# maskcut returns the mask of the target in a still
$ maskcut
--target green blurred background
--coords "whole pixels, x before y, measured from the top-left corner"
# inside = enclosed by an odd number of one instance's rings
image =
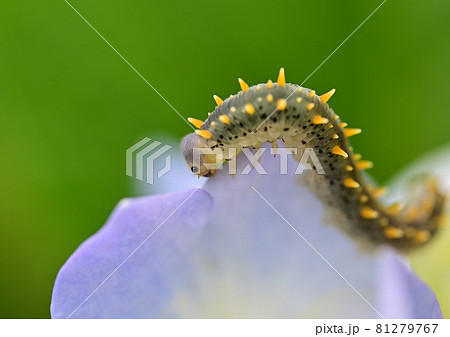
[[[102,225],[119,199],[132,195],[131,179],[125,176],[125,149],[143,137],[164,131],[180,138],[191,130],[175,112],[62,0],[25,2],[2,0],[0,4],[0,142],[1,146],[0,189],[0,318],[48,317],[52,286],[57,272],[76,247]],[[167,1],[72,0],[71,4],[185,117],[191,116],[203,119],[214,106],[212,95],[217,94],[223,98],[238,91],[237,77],[243,77],[250,85],[276,78],[279,68],[285,66],[288,82],[301,83],[382,1],[338,1],[332,0],[310,1]],[[450,51],[450,2],[445,0],[411,1],[388,0],[304,85],[322,93],[336,87],[337,93],[330,102],[335,111],[352,126],[361,127],[365,132],[352,140],[355,150],[377,164],[371,172],[380,182],[385,182],[406,164],[427,151],[449,143],[450,113],[447,105]],[[439,270],[449,270],[449,250],[442,245],[423,251],[418,259],[418,272],[436,290],[448,317],[450,310],[450,295],[442,286]],[[429,260],[430,249],[446,253]]]

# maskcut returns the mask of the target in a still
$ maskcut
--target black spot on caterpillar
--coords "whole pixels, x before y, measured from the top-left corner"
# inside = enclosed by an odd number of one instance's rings
[[[238,94],[223,100],[214,95],[217,106],[205,121],[189,118],[188,120],[199,129],[185,137],[182,142],[182,151],[187,164],[196,175],[208,177],[214,175],[215,171],[207,168],[208,156],[203,156],[198,167],[193,164],[193,148],[206,148],[225,153],[231,148],[236,148],[238,153],[244,147],[259,148],[263,142],[270,142],[275,147],[278,139],[282,139],[288,147],[298,148],[298,154],[305,148],[313,148],[321,162],[325,171],[324,175],[314,174],[311,189],[322,201],[336,212],[340,227],[352,236],[361,238],[374,245],[387,244],[401,251],[407,251],[427,243],[440,227],[445,197],[439,191],[435,180],[429,179],[426,183],[420,198],[417,202],[403,209],[397,203],[386,208],[378,200],[386,190],[382,188],[375,188],[364,181],[361,171],[372,167],[372,163],[361,159],[360,155],[354,154],[348,140],[351,136],[361,133],[360,129],[346,128],[347,124],[342,122],[327,103],[334,93],[334,89],[321,96],[316,96],[315,91],[285,82],[284,70],[282,67],[276,84],[271,81],[250,87],[242,80],[238,79],[242,89]],[[233,160],[235,156],[224,160]]]

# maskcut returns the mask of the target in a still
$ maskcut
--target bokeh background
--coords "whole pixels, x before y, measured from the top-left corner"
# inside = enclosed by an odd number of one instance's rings
[[[191,130],[185,123],[63,0],[24,2],[2,0],[0,4],[0,140],[1,148],[0,191],[0,318],[48,318],[52,286],[58,270],[78,245],[101,226],[118,200],[134,194],[132,179],[125,175],[125,150],[143,137],[165,132],[179,138]],[[330,0],[308,1],[214,1],[74,0],[69,2],[185,117],[203,118],[214,108],[213,93],[224,98],[238,91],[237,77],[243,77],[250,85],[276,78],[279,68],[285,66],[288,82],[301,83],[382,1],[340,1]],[[330,102],[335,111],[352,126],[361,127],[364,134],[352,139],[355,150],[376,163],[371,173],[382,184],[407,164],[428,151],[449,144],[450,117],[448,83],[450,72],[450,2],[443,0],[416,1],[388,0],[304,85],[322,93],[336,87],[337,93]],[[450,294],[442,284],[442,273],[449,275],[450,250],[441,240],[412,257],[416,270],[436,291],[447,317],[450,313]]]

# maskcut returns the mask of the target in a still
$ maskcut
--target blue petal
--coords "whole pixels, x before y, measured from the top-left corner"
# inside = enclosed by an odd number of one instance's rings
[[[365,251],[333,226],[324,224],[325,207],[298,181],[298,176],[278,174],[279,162],[266,152],[261,161],[268,174],[260,176],[253,171],[249,174],[232,177],[222,170],[203,187],[213,196],[214,204],[203,190],[182,214],[178,214],[173,225],[164,227],[130,259],[93,295],[71,317],[287,317],[313,318],[439,317],[439,308],[433,293],[407,269],[395,253],[383,250],[375,252]],[[104,228],[79,248],[62,269],[56,282],[52,307],[53,317],[68,317],[89,295],[130,253],[161,220],[187,195],[183,193],[133,200],[126,208],[117,210]],[[401,296],[385,296],[387,283],[406,290]],[[249,163],[240,155],[238,173]],[[295,170],[297,163],[289,159],[289,167]],[[141,217],[143,224],[136,224],[136,219]]]
[[[378,302],[385,318],[443,318],[439,304],[434,294],[429,287],[416,276],[414,274],[405,261],[393,254],[384,254],[380,259],[379,264],[380,268],[378,289],[379,288]]]
[[[213,201],[207,192],[195,189],[186,191],[122,201],[116,208],[105,226],[95,235],[80,246],[59,272],[53,292],[51,311],[53,318],[111,318],[116,317],[127,318],[176,316],[167,305],[174,293],[174,281],[184,273],[183,256],[190,248],[209,217]],[[99,289],[91,296],[92,291]]]

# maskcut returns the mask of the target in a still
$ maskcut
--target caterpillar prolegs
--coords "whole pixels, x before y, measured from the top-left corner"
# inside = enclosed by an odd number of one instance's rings
[[[225,160],[235,159],[226,157],[230,148],[236,148],[237,152],[246,147],[259,148],[263,142],[277,143],[277,139],[282,139],[288,147],[298,148],[300,154],[304,148],[313,148],[325,171],[324,175],[315,175],[316,194],[320,189],[319,197],[345,217],[339,225],[352,236],[360,237],[375,245],[388,244],[403,252],[423,245],[431,239],[440,225],[445,198],[438,190],[437,182],[432,179],[427,180],[418,202],[403,208],[396,204],[386,207],[378,201],[386,189],[373,187],[364,181],[361,171],[372,167],[372,162],[361,159],[360,155],[354,153],[348,141],[349,137],[361,133],[360,129],[346,128],[347,124],[341,121],[327,103],[334,93],[334,89],[327,93],[319,96],[312,90],[285,81],[284,69],[281,68],[277,82],[270,81],[249,87],[241,78],[239,82],[242,90],[237,94],[224,100],[214,95],[217,106],[205,121],[189,118],[190,122],[199,129],[185,137],[182,142],[182,153],[192,172],[200,176],[212,176],[216,171],[206,168],[205,164],[208,160],[207,155],[202,158],[199,166],[194,166],[193,148],[204,148],[225,154]]]

